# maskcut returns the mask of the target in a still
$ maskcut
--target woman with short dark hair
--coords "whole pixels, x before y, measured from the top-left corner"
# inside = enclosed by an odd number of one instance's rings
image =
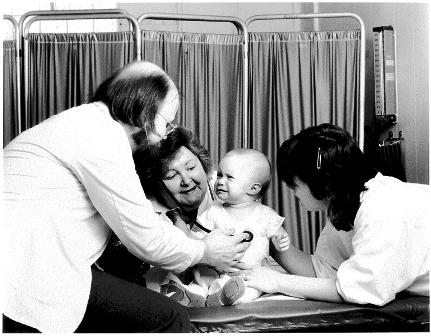
[[[353,227],[353,222],[360,204],[360,193],[366,189],[365,183],[377,175],[377,170],[371,166],[354,140],[344,129],[327,124],[305,129],[296,136],[283,143],[278,152],[277,161],[277,169],[281,180],[293,190],[295,186],[295,177],[308,185],[313,196],[319,200],[328,200],[328,215],[332,224],[337,230],[350,231]]]
[[[315,253],[309,256],[291,245],[285,253],[274,252],[274,257],[289,274],[282,274],[263,267],[246,276],[246,285],[268,292],[281,292],[289,295],[316,300],[340,302],[344,301],[361,304],[383,305],[393,300],[398,293],[405,291],[414,295],[429,296],[429,229],[431,222],[431,188],[426,185],[407,183],[378,173],[368,162],[353,138],[344,130],[334,125],[324,124],[307,128],[284,142],[279,149],[277,156],[278,175],[293,191],[303,207],[309,211],[326,211],[328,220],[319,237]]]

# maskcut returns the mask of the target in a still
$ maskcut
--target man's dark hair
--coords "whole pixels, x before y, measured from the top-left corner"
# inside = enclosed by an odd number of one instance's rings
[[[360,205],[360,193],[366,189],[364,184],[376,175],[377,171],[372,167],[352,137],[342,128],[329,124],[323,124],[305,129],[284,142],[279,149],[277,155],[277,172],[281,179],[291,188],[295,187],[295,176],[308,185],[313,196],[319,200],[325,199],[329,201],[328,214],[329,218],[336,229],[347,231],[352,230],[355,217]]]
[[[93,102],[101,101],[107,106],[113,119],[135,127],[145,127],[149,130],[154,129],[154,121],[159,105],[165,98],[168,92],[170,85],[166,75],[162,73],[155,73],[143,74],[138,72],[132,75],[118,78],[121,73],[122,69],[120,69],[102,83],[98,88],[90,101]]]

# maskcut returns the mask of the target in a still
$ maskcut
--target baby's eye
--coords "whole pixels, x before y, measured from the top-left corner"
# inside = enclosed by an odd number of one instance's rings
[[[222,178],[222,173],[220,172],[217,173],[217,178]]]
[[[195,169],[196,166],[191,166],[186,169],[190,171],[194,169]]]
[[[227,177],[230,181],[231,180],[235,179],[233,176],[229,175],[227,175]]]

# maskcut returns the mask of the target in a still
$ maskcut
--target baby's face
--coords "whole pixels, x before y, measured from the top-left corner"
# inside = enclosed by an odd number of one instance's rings
[[[250,201],[250,197],[247,193],[253,184],[252,176],[253,174],[249,171],[252,166],[247,163],[242,156],[240,159],[233,155],[228,155],[220,161],[215,184],[215,192],[220,199],[231,204],[238,204]]]

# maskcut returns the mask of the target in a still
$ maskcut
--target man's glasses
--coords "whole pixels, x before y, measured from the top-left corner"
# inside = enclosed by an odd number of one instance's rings
[[[177,128],[178,128],[178,124],[174,123],[171,122],[166,119],[162,114],[158,112],[158,113],[166,122],[166,128],[165,135],[167,136],[171,133]]]

